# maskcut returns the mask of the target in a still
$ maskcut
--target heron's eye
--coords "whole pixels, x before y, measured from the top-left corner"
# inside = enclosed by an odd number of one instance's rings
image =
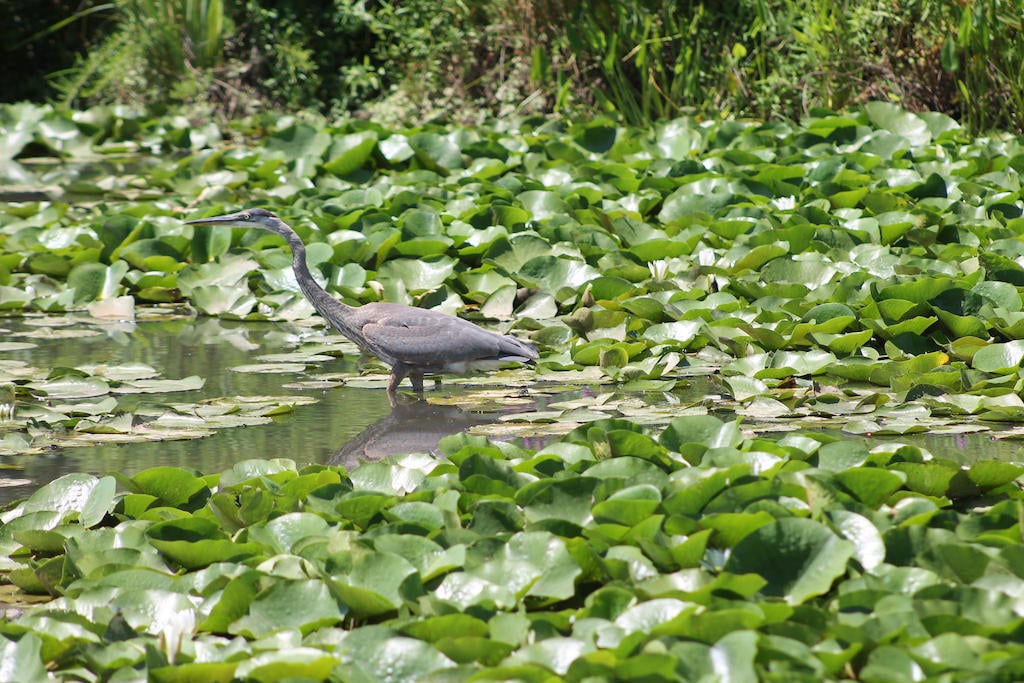
[[[247,221],[251,220],[251,215],[248,213],[244,213],[242,216],[242,220]]]

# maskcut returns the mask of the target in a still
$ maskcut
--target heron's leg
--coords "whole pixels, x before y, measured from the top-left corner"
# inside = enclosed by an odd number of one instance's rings
[[[407,373],[404,367],[397,365],[393,366],[389,382],[387,386],[387,392],[389,396],[393,396],[398,386]]]

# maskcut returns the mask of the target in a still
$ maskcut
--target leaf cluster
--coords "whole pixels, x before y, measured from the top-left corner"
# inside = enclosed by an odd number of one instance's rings
[[[982,680],[1019,676],[1020,509],[1019,466],[988,461],[965,469],[908,446],[867,447],[859,441],[795,433],[777,441],[745,436],[737,424],[706,417],[679,417],[658,433],[626,420],[595,421],[536,451],[462,435],[444,440],[441,457],[408,454],[346,470],[280,460],[243,462],[216,476],[163,466],[126,478],[68,474],[2,515],[0,565],[20,590],[54,598],[0,625],[2,657],[42,679],[85,671],[102,678],[130,668],[152,680],[275,680],[282,670],[319,680],[378,680],[427,676],[583,680],[594,676],[668,681],[713,675],[752,680],[915,680],[921,670],[932,676],[973,675]]]

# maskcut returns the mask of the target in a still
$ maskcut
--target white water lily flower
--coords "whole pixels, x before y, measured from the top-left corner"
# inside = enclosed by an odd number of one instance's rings
[[[648,262],[649,269],[653,278],[657,280],[664,280],[668,274],[668,261],[664,259],[658,259],[653,261]]]
[[[793,210],[796,205],[795,196],[786,196],[784,197],[778,197],[772,200],[772,204],[779,210]]]
[[[180,605],[170,602],[161,604],[154,617],[153,622],[148,631],[157,635],[160,641],[161,648],[172,664],[181,650],[182,642],[194,633],[196,625],[196,615],[193,609],[180,609]]]

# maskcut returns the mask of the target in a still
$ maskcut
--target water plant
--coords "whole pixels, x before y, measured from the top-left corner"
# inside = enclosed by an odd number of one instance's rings
[[[795,432],[777,441],[745,433],[740,424],[705,416],[678,417],[660,432],[626,420],[597,420],[536,451],[463,435],[445,440],[441,456],[405,455],[351,470],[275,460],[245,461],[217,475],[163,466],[129,478],[68,475],[4,513],[0,534],[0,567],[22,594],[50,596],[44,605],[19,604],[16,619],[0,621],[1,658],[35,681],[76,676],[273,681],[284,675],[331,681],[496,678],[581,681],[598,677],[664,681],[714,676],[745,680],[911,681],[923,676],[1005,680],[1021,676],[1020,615],[1015,607],[1021,588],[1018,465],[986,461],[967,468],[933,459],[922,449],[896,444],[870,448],[858,440]]]

